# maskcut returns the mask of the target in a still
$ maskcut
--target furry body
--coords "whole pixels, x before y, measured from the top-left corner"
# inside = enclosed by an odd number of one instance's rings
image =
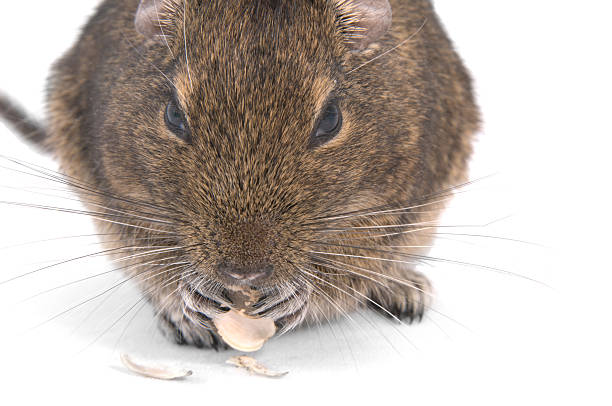
[[[158,313],[164,325],[178,342],[214,347],[223,346],[210,320],[233,305],[228,290],[247,285],[262,295],[251,316],[273,318],[284,332],[307,320],[330,319],[368,305],[396,318],[421,318],[432,291],[426,278],[413,270],[423,259],[449,188],[463,181],[479,119],[468,75],[441,26],[428,0],[392,0],[393,22],[390,31],[362,49],[350,49],[360,24],[344,0],[246,0],[166,1],[158,22],[162,40],[152,40],[135,30],[134,19],[140,1],[105,0],[87,25],[78,41],[53,68],[48,95],[48,127],[37,142],[53,153],[90,211],[99,213],[95,221],[101,233],[114,234],[106,243],[114,258],[124,258],[124,273],[137,282]],[[312,131],[330,98],[337,99],[344,118],[339,135],[320,145],[312,142]],[[164,120],[165,105],[174,97],[182,107],[191,132],[187,143],[170,133]],[[271,276],[255,284],[226,278],[227,268],[246,273],[269,267]],[[411,39],[382,58],[372,59],[406,40]]]

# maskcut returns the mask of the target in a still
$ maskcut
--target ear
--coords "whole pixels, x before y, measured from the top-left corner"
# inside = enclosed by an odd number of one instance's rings
[[[337,7],[340,13],[340,22],[350,38],[348,42],[350,47],[357,51],[363,50],[382,36],[388,31],[391,26],[392,18],[392,10],[388,0],[333,0]]]
[[[168,35],[170,28],[170,18],[178,12],[179,7],[183,6],[183,0],[141,0],[136,12],[135,21],[135,27],[138,32],[148,38],[156,40],[161,40],[164,35]]]

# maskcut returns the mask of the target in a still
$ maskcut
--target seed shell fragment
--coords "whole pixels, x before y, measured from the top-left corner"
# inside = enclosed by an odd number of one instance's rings
[[[150,367],[137,364],[126,354],[121,354],[121,360],[125,367],[131,371],[143,376],[163,380],[175,380],[187,377],[194,373],[190,370],[175,369],[156,367]]]
[[[236,367],[245,369],[251,373],[263,376],[270,377],[281,377],[287,375],[288,371],[283,372],[279,372],[271,371],[264,366],[260,364],[257,360],[251,357],[245,356],[237,356],[229,359],[226,363],[236,366]]]

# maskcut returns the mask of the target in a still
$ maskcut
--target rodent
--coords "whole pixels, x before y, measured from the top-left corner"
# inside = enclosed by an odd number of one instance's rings
[[[218,348],[226,346],[210,320],[234,307],[247,308],[250,317],[272,318],[282,333],[308,320],[330,319],[366,306],[398,319],[420,319],[430,300],[431,283],[414,269],[425,257],[438,218],[453,187],[466,180],[473,137],[479,128],[479,110],[475,103],[470,77],[441,25],[429,0],[104,0],[86,26],[77,42],[53,67],[49,80],[47,125],[39,126],[6,98],[0,98],[0,113],[34,144],[54,156],[89,210],[113,258],[124,258],[123,272],[137,283],[158,314],[162,327],[179,343]],[[255,296],[246,306],[243,291]]]

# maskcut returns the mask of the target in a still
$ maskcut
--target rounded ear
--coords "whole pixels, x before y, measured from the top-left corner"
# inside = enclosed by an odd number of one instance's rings
[[[169,33],[170,28],[169,26],[170,18],[177,12],[178,8],[183,5],[183,0],[141,0],[136,12],[135,21],[135,27],[138,32],[148,38],[152,39],[159,40]]]
[[[341,14],[340,20],[344,30],[349,33],[349,45],[353,50],[360,51],[366,48],[385,34],[390,29],[392,21],[392,10],[388,0],[333,0]]]

